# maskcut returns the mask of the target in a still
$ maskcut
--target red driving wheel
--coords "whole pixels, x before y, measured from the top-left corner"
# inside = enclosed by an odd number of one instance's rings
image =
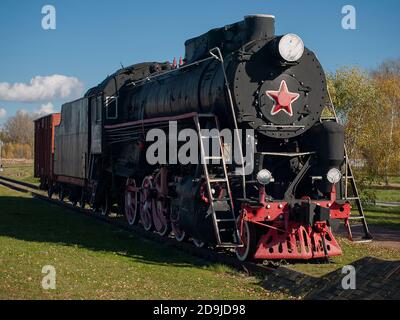
[[[136,225],[139,219],[139,194],[138,189],[136,186],[136,182],[134,178],[129,178],[126,183],[125,194],[125,215],[129,225]]]
[[[186,240],[187,238],[186,232],[180,227],[179,220],[179,208],[175,206],[176,207],[171,208],[171,213],[170,217],[171,227],[174,234],[176,240],[180,242],[182,242]]]
[[[168,195],[169,194],[168,185],[168,171],[166,167],[161,167],[157,174],[155,175],[154,182],[157,191],[156,210],[153,211],[153,221],[156,232],[162,236],[165,236],[169,234],[171,229],[169,221],[170,215],[170,203]]]
[[[170,231],[170,225],[168,220],[169,214],[169,209],[170,207],[167,199],[161,198],[156,201],[156,209],[154,212],[153,219],[155,230],[162,236],[168,235]]]
[[[148,176],[143,179],[142,186],[140,193],[140,212],[141,222],[143,226],[146,231],[151,231],[153,227],[153,220],[152,218],[156,209],[156,202],[154,197],[152,193],[154,188],[153,181],[153,177]]]

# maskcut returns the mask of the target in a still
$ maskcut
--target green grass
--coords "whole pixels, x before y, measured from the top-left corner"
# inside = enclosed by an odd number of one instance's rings
[[[389,183],[400,184],[400,176],[395,176],[397,177],[389,177]]]
[[[388,227],[395,229],[400,229],[400,207],[390,207],[368,206],[364,207],[366,219],[369,224],[373,224]]]
[[[400,202],[400,188],[399,190],[383,189],[374,188],[372,189],[368,189],[368,191],[372,191],[374,192],[376,196],[376,200],[379,201],[396,202]]]
[[[25,182],[35,184],[39,184],[39,179],[35,178],[34,177],[34,169],[33,164],[6,164],[8,165],[4,165],[4,171],[0,173],[1,176],[4,176],[10,178],[19,180]]]
[[[169,247],[140,238],[134,234],[85,216],[73,213],[24,194],[12,191],[0,186],[0,299],[267,299],[288,298],[286,295],[268,292],[260,286],[260,279],[246,276],[225,266],[206,262]],[[48,291],[41,288],[42,275],[41,271],[44,265],[55,266],[57,274],[57,289]]]
[[[33,198],[28,195],[8,190],[0,186],[0,299],[278,299],[287,299],[287,295],[269,292],[261,288],[260,279],[245,276],[224,265],[210,263],[193,257],[171,248],[140,238],[133,234],[84,216],[76,214]],[[361,244],[353,243],[343,238],[337,238],[343,250],[343,256],[332,258],[332,264],[319,264],[314,262],[291,264],[287,267],[315,276],[321,276],[342,267],[366,256],[372,256],[385,259],[400,259],[400,250],[379,247],[375,244]],[[399,226],[399,208],[384,208],[368,207],[366,213],[369,224],[394,225]],[[53,291],[43,290],[40,285],[42,277],[41,270],[44,265],[54,265],[57,271],[57,289]]]

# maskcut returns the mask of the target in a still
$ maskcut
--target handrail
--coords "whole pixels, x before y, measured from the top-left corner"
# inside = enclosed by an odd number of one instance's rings
[[[224,77],[225,85],[228,95],[234,127],[239,148],[240,155],[241,159],[242,173],[242,184],[243,198],[246,198],[246,184],[245,169],[243,153],[242,144],[241,145],[242,140],[239,134],[238,126],[234,107],[232,95],[229,85],[228,79],[226,74],[223,57],[221,51],[217,46],[209,51],[210,55],[216,59],[216,60],[220,61]]]

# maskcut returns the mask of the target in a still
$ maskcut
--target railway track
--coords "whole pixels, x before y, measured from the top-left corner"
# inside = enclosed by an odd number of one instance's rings
[[[223,251],[216,251],[209,248],[199,248],[188,242],[177,242],[174,238],[170,237],[161,236],[153,232],[147,232],[139,226],[130,226],[125,220],[124,216],[113,214],[109,216],[104,216],[91,210],[77,207],[70,203],[61,201],[57,199],[50,198],[41,191],[37,185],[32,184],[1,176],[0,177],[0,185],[4,186],[19,192],[29,193],[36,198],[69,210],[74,213],[84,215],[92,218],[115,226],[126,231],[133,232],[139,236],[163,245],[164,246],[175,248],[192,256],[204,259],[212,263],[219,263],[230,266],[239,271],[244,272],[250,275],[264,276],[276,270],[277,265],[268,265],[249,262],[241,262],[234,257],[234,253],[227,250]]]
[[[28,183],[21,181],[20,181],[6,177],[2,176],[0,176],[0,180],[3,182],[0,184],[4,185],[4,183],[3,181],[10,183],[16,184],[24,187],[29,188],[33,190],[40,190],[38,186],[33,184]]]

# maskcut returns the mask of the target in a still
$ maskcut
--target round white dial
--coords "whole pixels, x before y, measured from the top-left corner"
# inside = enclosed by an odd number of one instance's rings
[[[302,56],[304,52],[304,44],[301,38],[298,36],[294,34],[287,34],[281,38],[279,42],[279,52],[282,58],[285,60],[289,62],[294,62],[299,60]]]

